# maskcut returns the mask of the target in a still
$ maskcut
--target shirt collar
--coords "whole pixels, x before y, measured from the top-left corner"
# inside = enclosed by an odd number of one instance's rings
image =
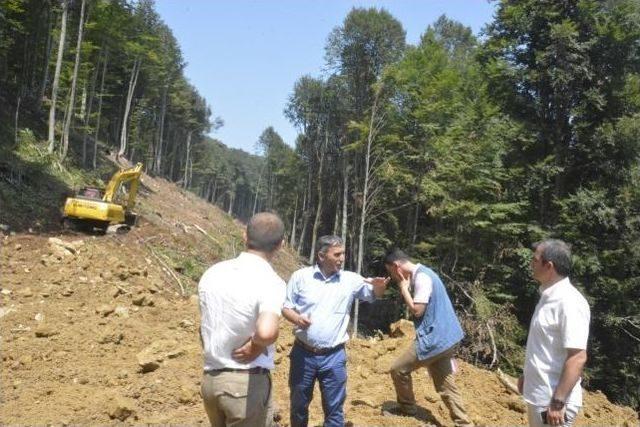
[[[539,287],[539,292],[541,295],[541,297],[549,298],[557,292],[562,288],[571,283],[568,277],[566,277],[550,286],[545,289],[541,287]]]
[[[415,264],[414,265],[413,270],[411,273],[411,278],[414,282],[415,280],[415,278],[419,270],[422,265],[423,264],[417,263]]]
[[[251,263],[255,263],[264,267],[272,268],[268,261],[258,255],[247,252],[241,252],[241,253],[238,257],[239,260],[246,261]]]
[[[334,279],[334,278],[340,280],[340,276],[342,269],[337,272],[328,277],[326,277],[320,269],[318,265],[319,264],[315,264],[313,268],[313,276],[321,278],[324,282],[328,282]]]

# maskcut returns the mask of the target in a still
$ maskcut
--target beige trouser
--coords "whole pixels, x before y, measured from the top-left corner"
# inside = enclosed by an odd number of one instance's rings
[[[402,411],[409,414],[415,413],[417,409],[413,390],[411,373],[421,367],[426,368],[433,380],[436,390],[440,395],[448,409],[455,426],[474,426],[465,409],[457,387],[454,380],[454,374],[452,366],[452,358],[455,352],[455,347],[448,350],[432,358],[424,360],[418,360],[415,348],[415,341],[393,362],[390,372],[395,388],[398,402]]]
[[[270,373],[218,372],[204,373],[201,388],[205,409],[212,427],[233,426],[241,427],[272,426],[271,383]]]

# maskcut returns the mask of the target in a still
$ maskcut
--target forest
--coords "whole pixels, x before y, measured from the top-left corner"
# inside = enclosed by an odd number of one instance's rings
[[[348,268],[366,274],[380,274],[380,257],[390,245],[404,248],[418,261],[435,268],[445,280],[466,329],[463,356],[476,365],[501,368],[514,374],[521,370],[527,327],[539,294],[529,271],[532,243],[551,236],[571,243],[575,263],[571,278],[588,299],[592,314],[589,356],[584,382],[587,388],[602,390],[614,401],[640,409],[640,61],[640,0],[498,0],[493,20],[477,36],[463,24],[443,16],[426,26],[418,44],[408,44],[402,23],[383,8],[354,8],[327,37],[324,53],[326,73],[300,76],[291,91],[283,113],[299,130],[296,141],[285,141],[272,126],[256,136],[255,154],[229,148],[213,136],[224,123],[185,75],[185,59],[170,28],[160,19],[152,0],[0,0],[0,179],[11,180],[11,153],[27,141],[35,141],[50,163],[95,169],[100,152],[143,162],[147,173],[174,182],[243,221],[257,211],[274,210],[286,221],[288,246],[310,263],[317,237],[334,233],[346,239]],[[365,335],[375,329],[374,312],[385,312],[385,322],[404,316],[392,292],[379,310],[363,306],[359,325]]]

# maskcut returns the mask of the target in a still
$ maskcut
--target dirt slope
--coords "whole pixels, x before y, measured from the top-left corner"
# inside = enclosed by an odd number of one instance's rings
[[[44,235],[20,234],[0,237],[0,326],[1,342],[0,424],[46,424],[169,423],[193,425],[207,423],[199,395],[201,360],[197,331],[198,320],[195,280],[205,266],[241,251],[240,225],[215,208],[161,180],[145,177],[140,211],[145,215],[138,227],[124,235],[90,236],[72,233]],[[347,420],[354,425],[450,425],[450,419],[424,371],[414,378],[420,411],[418,418],[381,417],[380,409],[394,399],[387,370],[392,360],[411,341],[410,330],[405,337],[352,341],[349,345],[349,392],[346,407]],[[524,406],[519,398],[507,390],[493,373],[460,362],[459,382],[474,421],[488,425],[515,425],[524,423]],[[611,405],[601,393],[588,393],[579,425],[638,425],[638,419],[632,409]],[[291,328],[283,324],[274,376],[274,389],[277,404],[288,422],[288,355],[292,342]],[[297,266],[296,258],[284,252],[276,262],[276,269],[285,279]],[[314,425],[322,422],[318,391],[311,410]]]

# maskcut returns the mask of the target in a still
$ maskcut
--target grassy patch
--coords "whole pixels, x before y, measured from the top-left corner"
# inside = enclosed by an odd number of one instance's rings
[[[191,280],[182,283],[186,291],[189,295],[195,291],[195,286],[208,266],[201,258],[197,252],[193,250],[189,251],[182,249],[176,249],[157,245],[152,247],[153,252],[171,268],[176,272],[186,277]]]

